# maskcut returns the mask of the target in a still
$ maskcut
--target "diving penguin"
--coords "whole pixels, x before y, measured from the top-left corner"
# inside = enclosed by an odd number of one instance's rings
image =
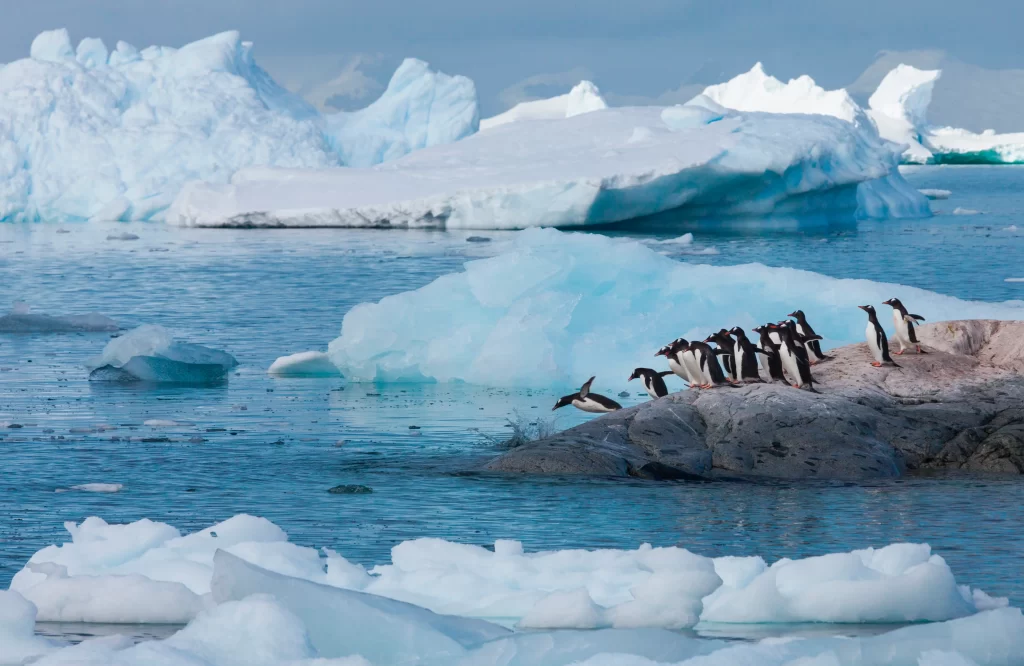
[[[813,328],[808,323],[804,312],[798,309],[788,314],[787,316],[795,318],[796,322],[795,324],[796,332],[801,336],[815,336]],[[829,357],[823,354],[818,340],[812,340],[806,344],[809,351],[810,363],[814,364]]]
[[[921,315],[909,314],[906,308],[898,298],[892,298],[883,302],[893,307],[893,316],[895,327],[895,337],[900,346],[900,350],[895,353],[901,356],[905,351],[912,343],[919,354],[927,354],[922,349],[915,333],[915,324],[925,320]]]
[[[667,371],[659,372],[649,368],[636,368],[630,376],[628,381],[632,381],[633,379],[642,378],[645,388],[653,400],[668,395],[668,390],[663,377],[673,373],[674,371]]]
[[[736,366],[739,370],[739,379],[743,381],[762,382],[758,370],[758,353],[764,354],[764,350],[759,350],[747,337],[744,330],[739,327],[735,327],[728,331],[730,335],[736,338],[735,351]]]
[[[583,411],[593,413],[605,413],[615,411],[622,408],[620,404],[604,396],[589,391],[595,377],[591,377],[576,393],[561,397],[551,411],[553,411],[565,406],[571,405]]]
[[[759,360],[764,371],[768,374],[772,381],[781,381],[785,383],[787,381],[784,375],[781,358],[779,351],[782,344],[777,343],[772,339],[772,335],[767,326],[761,326],[751,329],[760,335]]]
[[[878,367],[887,364],[897,367],[900,367],[893,362],[889,353],[888,342],[886,334],[884,330],[878,321],[875,309],[870,305],[857,307],[867,312],[869,321],[865,330],[866,339],[870,350],[874,359],[873,366]]]

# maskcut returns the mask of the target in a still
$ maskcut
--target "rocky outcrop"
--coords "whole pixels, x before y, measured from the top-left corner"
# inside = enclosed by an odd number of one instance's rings
[[[657,478],[799,478],[854,479],[897,476],[922,469],[959,469],[974,472],[1024,473],[1024,322],[985,321],[944,321],[919,328],[919,334],[928,354],[895,356],[900,367],[872,368],[866,344],[851,345],[830,351],[832,358],[813,367],[818,393],[793,389],[781,384],[752,384],[708,390],[687,390],[609,414],[549,437],[520,446],[487,463],[487,470],[512,473],[571,474]]]

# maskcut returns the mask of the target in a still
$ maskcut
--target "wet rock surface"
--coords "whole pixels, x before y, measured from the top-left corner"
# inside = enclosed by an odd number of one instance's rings
[[[656,479],[775,478],[861,479],[899,476],[921,470],[958,470],[989,473],[1024,473],[1024,322],[983,321],[946,321],[921,327],[919,335],[927,354],[894,356],[899,367],[873,368],[866,344],[851,345],[828,352],[832,358],[813,367],[818,393],[794,389],[780,383],[681,392],[603,416],[557,434],[519,446],[486,464],[486,470],[512,473],[629,476]]]

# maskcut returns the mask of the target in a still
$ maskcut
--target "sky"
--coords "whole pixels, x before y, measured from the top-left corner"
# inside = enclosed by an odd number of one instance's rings
[[[850,85],[883,51],[943,51],[946,57],[986,69],[1024,69],[1024,49],[1018,36],[1024,17],[1023,0],[777,0],[599,0],[516,0],[510,3],[481,0],[149,0],[0,0],[0,63],[26,57],[32,38],[42,30],[66,26],[75,42],[84,37],[102,37],[110,47],[121,39],[140,47],[156,44],[175,46],[224,30],[237,29],[254,44],[257,61],[286,86],[338,108],[356,108],[376,97],[403,56],[416,56],[449,73],[469,75],[476,83],[485,117],[524,99],[560,93],[582,78],[591,78],[613,103],[681,102],[703,85],[726,80],[761,60],[769,73],[784,79],[806,73],[828,88]]]

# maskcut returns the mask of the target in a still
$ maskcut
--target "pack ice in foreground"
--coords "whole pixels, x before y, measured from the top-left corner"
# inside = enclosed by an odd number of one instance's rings
[[[728,112],[706,98],[682,107],[647,107],[604,109],[560,119],[505,123],[452,144],[430,147],[377,167],[304,170],[249,169],[238,172],[228,185],[194,182],[185,187],[167,214],[168,223],[189,226],[402,227],[515,229],[538,226],[576,227],[617,222],[677,209],[693,215],[753,215],[830,211],[875,218],[929,216],[927,200],[900,177],[892,145],[879,139],[874,132],[831,117]]]
[[[97,518],[67,525],[73,541],[38,551],[0,597],[0,665],[46,653],[66,664],[181,664],[299,664],[315,658],[366,658],[349,664],[567,665],[594,658],[593,664],[689,663],[716,664],[787,664],[799,658],[818,658],[812,663],[862,665],[916,664],[937,654],[948,661],[919,663],[1019,666],[1024,662],[1024,616],[1005,602],[957,584],[945,562],[925,545],[905,544],[768,564],[759,557],[705,558],[677,547],[527,552],[516,541],[499,541],[490,549],[430,539],[408,541],[392,549],[392,562],[367,570],[326,549],[322,552],[289,543],[285,533],[265,519],[241,515],[184,537],[172,526],[146,520],[113,526]],[[835,638],[738,644],[700,639],[670,630],[702,622],[740,623],[938,621],[870,638]],[[132,622],[192,622],[168,640],[133,646],[130,640],[104,637],[68,649],[32,636],[33,620]],[[532,631],[512,633],[500,624],[517,624]]]
[[[602,386],[617,391],[630,386],[626,381],[633,369],[653,361],[655,351],[674,338],[700,339],[724,327],[741,326],[749,332],[754,326],[782,318],[797,307],[803,308],[828,347],[863,341],[864,321],[856,305],[881,302],[899,293],[930,321],[963,318],[1024,319],[1024,304],[1018,301],[999,303],[971,302],[915,288],[866,280],[838,279],[801,270],[760,265],[714,266],[676,261],[637,241],[547,229],[531,229],[516,234],[510,250],[494,257],[466,262],[464,270],[443,276],[424,287],[355,306],[343,318],[340,336],[329,344],[328,357],[349,381],[402,382],[465,382],[488,386],[541,388],[575,386],[596,373]]]
[[[236,359],[228,353],[203,346],[176,340],[166,328],[154,325],[144,325],[108,342],[100,356],[89,360],[86,365],[90,370],[90,381],[132,382],[137,381],[159,383],[206,384],[223,380],[229,371],[238,365]]]
[[[350,164],[365,166],[440,142],[453,141],[476,131],[479,121],[474,83],[467,78],[433,72],[424,62],[409,58],[398,68],[381,98],[361,111],[324,115],[280,86],[253,60],[251,43],[242,41],[238,32],[226,32],[177,48],[154,46],[141,50],[121,41],[111,53],[100,39],[83,39],[75,50],[65,29],[41,33],[32,43],[31,57],[0,66],[0,220],[71,219],[136,220],[160,219],[186,180],[198,179],[224,183],[239,169],[248,166],[323,167]]]

